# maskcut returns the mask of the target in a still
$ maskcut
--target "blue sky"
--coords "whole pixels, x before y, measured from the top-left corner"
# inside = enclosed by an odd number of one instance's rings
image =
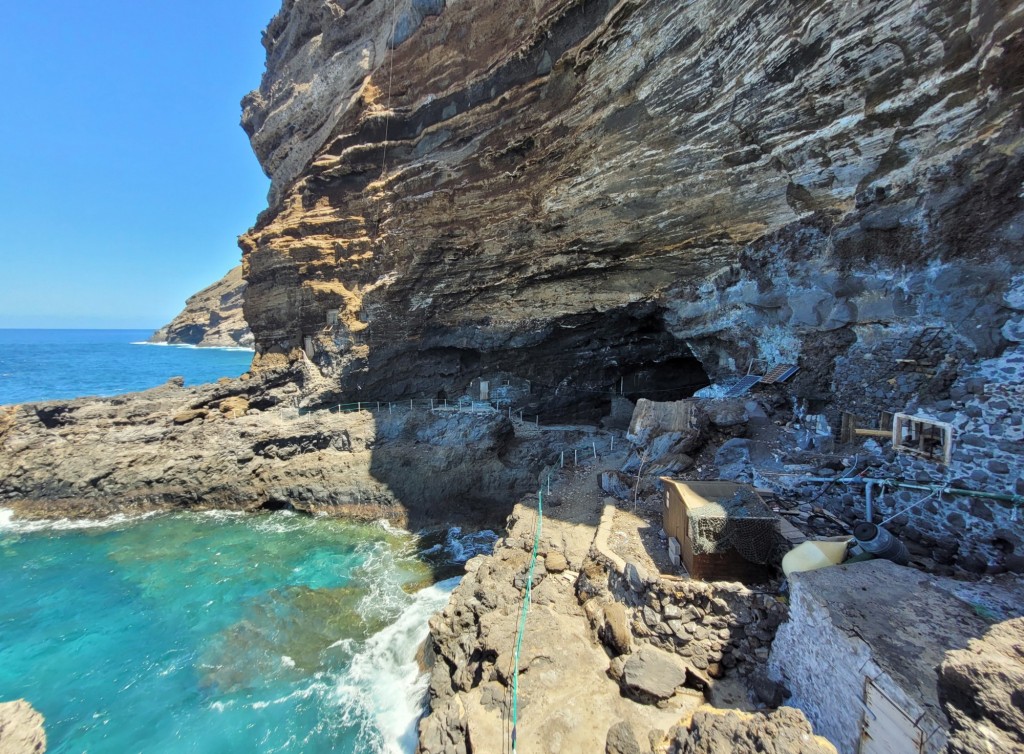
[[[259,34],[279,8],[282,0],[51,0],[45,3],[7,3],[3,13],[4,39],[0,52],[4,83],[0,111],[0,327],[158,327],[179,311],[186,297],[216,280],[240,260],[235,237],[249,228],[264,205],[268,185],[239,124],[241,96],[258,86],[265,60]]]

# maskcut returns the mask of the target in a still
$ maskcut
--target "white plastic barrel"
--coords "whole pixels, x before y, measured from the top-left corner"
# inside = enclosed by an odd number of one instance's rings
[[[809,540],[795,547],[782,558],[782,570],[788,578],[792,573],[814,570],[839,564],[844,560],[849,540]]]

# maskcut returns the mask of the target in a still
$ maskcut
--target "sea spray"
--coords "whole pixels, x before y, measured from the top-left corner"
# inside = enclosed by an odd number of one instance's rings
[[[430,616],[443,607],[460,579],[454,578],[420,590],[410,600],[408,605],[389,626],[368,639],[352,659],[347,670],[341,675],[333,698],[346,722],[358,726],[360,750],[394,754],[414,751],[417,739],[416,727],[422,712],[427,679],[421,672],[417,659],[419,647],[427,637],[427,622]]]
[[[286,513],[243,515],[214,512],[153,515],[144,519],[109,519],[97,522],[21,522],[0,511],[0,639],[5,659],[0,665],[0,696],[31,699],[46,716],[52,751],[271,752],[412,752],[427,683],[415,659],[431,614],[442,607],[458,579],[432,582],[459,560],[490,548],[494,533],[443,531],[430,540],[388,527],[355,524]],[[433,544],[441,545],[431,555],[422,555]]]

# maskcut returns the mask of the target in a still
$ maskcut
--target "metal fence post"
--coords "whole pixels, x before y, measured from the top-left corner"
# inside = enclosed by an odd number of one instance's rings
[[[578,449],[574,449],[574,465],[578,465]]]
[[[560,455],[560,468],[564,468],[564,458],[565,454],[563,450]]]
[[[361,402],[357,402],[357,411],[361,411],[362,410],[361,406]]]
[[[611,452],[614,453],[615,436],[613,434],[611,437]]]
[[[597,458],[596,445],[596,441],[592,441],[593,453],[595,459]]]

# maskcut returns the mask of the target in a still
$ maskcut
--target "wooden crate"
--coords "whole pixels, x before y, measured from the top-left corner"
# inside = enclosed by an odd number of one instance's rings
[[[662,477],[665,489],[665,508],[663,512],[663,525],[667,535],[680,541],[683,562],[690,577],[713,581],[739,581],[745,583],[760,583],[771,579],[771,569],[767,566],[751,562],[732,549],[718,553],[696,553],[690,534],[690,512],[698,507],[731,499],[739,489],[746,490],[760,498],[753,486],[726,481],[688,482]]]

